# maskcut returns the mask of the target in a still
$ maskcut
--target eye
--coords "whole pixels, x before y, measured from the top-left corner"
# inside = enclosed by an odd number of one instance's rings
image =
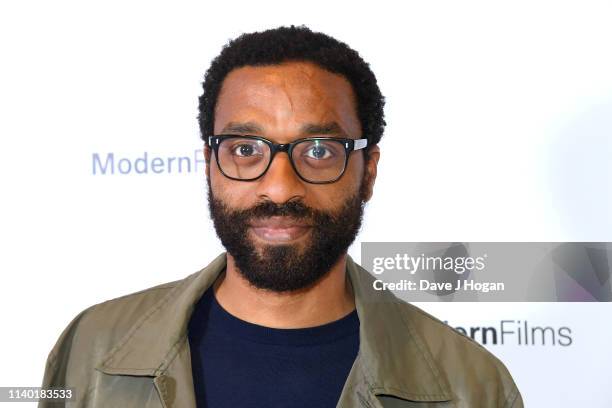
[[[257,144],[255,143],[244,142],[240,142],[233,145],[231,149],[232,154],[239,157],[249,157],[257,155],[261,155],[262,153],[258,148]]]
[[[315,143],[304,151],[304,155],[308,158],[318,160],[328,159],[333,157],[333,152],[329,147],[324,144]]]

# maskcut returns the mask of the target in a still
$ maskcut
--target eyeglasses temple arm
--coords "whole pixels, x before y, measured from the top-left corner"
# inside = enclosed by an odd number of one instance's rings
[[[354,146],[353,150],[359,150],[365,148],[368,144],[368,139],[364,138],[362,139],[356,139],[354,142]]]

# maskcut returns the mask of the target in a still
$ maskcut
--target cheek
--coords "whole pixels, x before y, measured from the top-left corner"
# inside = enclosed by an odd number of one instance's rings
[[[343,183],[343,188],[349,191],[349,194],[355,193],[359,189],[364,173],[364,166],[365,166],[363,154],[360,150],[352,153],[349,159],[345,173],[340,181]]]
[[[307,201],[318,208],[325,209],[338,208],[340,203],[344,203],[348,198],[358,193],[363,175],[364,165],[362,155],[356,161],[354,156],[350,158],[344,174],[337,182],[329,184],[319,185],[313,185],[309,190],[310,197]]]
[[[211,189],[215,198],[221,200],[228,205],[236,209],[240,208],[244,209],[253,206],[256,197],[255,188],[255,183],[249,182],[242,182],[229,179],[222,174],[213,159],[211,163],[209,172]]]
[[[213,195],[217,198],[232,205],[234,204],[230,201],[233,199],[231,193],[233,190],[231,185],[232,181],[226,178],[220,171],[216,163],[213,158],[211,161],[209,173],[210,180],[210,184]]]

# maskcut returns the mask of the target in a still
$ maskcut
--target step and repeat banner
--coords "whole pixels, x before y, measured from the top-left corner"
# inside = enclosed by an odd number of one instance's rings
[[[0,8],[0,170],[3,194],[0,205],[2,293],[0,307],[3,323],[0,386],[40,386],[46,357],[61,331],[78,312],[93,304],[184,277],[204,267],[223,250],[208,215],[202,144],[197,125],[197,100],[207,65],[229,39],[245,32],[292,24],[305,24],[350,44],[371,64],[386,100],[386,131],[380,144],[381,154],[373,199],[367,204],[361,234],[348,252],[377,278],[375,284],[420,307],[490,350],[506,364],[519,386],[527,407],[611,407],[612,319],[610,269],[612,265],[612,111],[611,5],[601,2],[443,2],[309,3],[189,2],[24,2],[4,2]]]

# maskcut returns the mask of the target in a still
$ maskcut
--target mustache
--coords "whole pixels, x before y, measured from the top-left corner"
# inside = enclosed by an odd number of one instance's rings
[[[239,211],[241,216],[247,219],[260,218],[264,218],[276,216],[285,216],[297,219],[315,219],[321,216],[320,212],[306,205],[300,201],[291,201],[284,203],[275,203],[271,201],[263,201],[248,209]]]

